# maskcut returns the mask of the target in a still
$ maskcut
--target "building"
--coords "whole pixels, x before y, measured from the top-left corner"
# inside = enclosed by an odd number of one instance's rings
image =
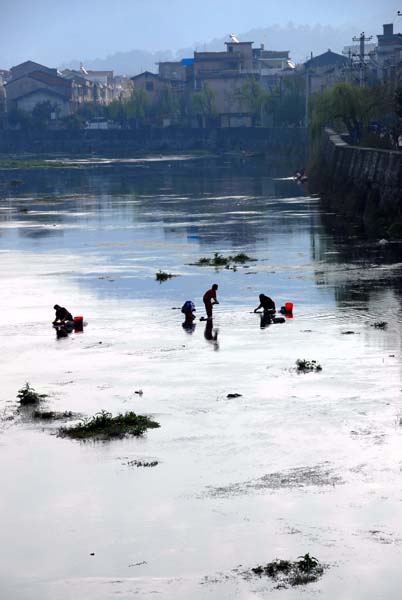
[[[151,104],[156,102],[162,89],[168,82],[168,80],[164,80],[158,75],[149,71],[146,71],[142,73],[131,78],[133,85],[134,90],[142,90],[146,92],[150,100]]]
[[[402,64],[402,34],[398,33],[394,33],[394,24],[383,24],[383,33],[377,36],[378,40],[378,43],[376,51],[376,60],[378,68],[377,74],[379,79],[391,79],[394,77],[395,71],[401,68]]]
[[[155,103],[159,97],[162,89],[168,86],[181,100],[181,105],[187,106],[187,115],[193,114],[194,121],[204,126],[210,121],[221,127],[248,127],[253,125],[253,116],[248,108],[239,99],[241,89],[249,78],[257,79],[266,88],[277,86],[281,77],[286,77],[295,73],[295,68],[289,57],[289,51],[279,51],[265,50],[263,45],[259,48],[253,48],[253,41],[240,42],[232,34],[229,41],[225,42],[225,51],[215,52],[194,52],[194,56],[180,61],[162,62],[158,64],[158,74],[147,71],[132,78],[135,89],[143,89],[149,96],[151,103]],[[192,107],[195,96],[205,110],[198,111],[195,116]],[[204,108],[206,104],[210,104],[210,111]]]
[[[71,111],[72,83],[59,75],[57,69],[51,69],[32,61],[27,61],[11,69],[11,77],[6,84],[7,110],[9,111],[15,108],[31,113],[34,109],[36,105],[45,102],[49,102],[52,106],[54,110],[54,118],[59,118],[69,115]]]
[[[73,110],[77,110],[83,103],[95,102],[95,95],[94,84],[85,77],[80,71],[66,69],[61,72],[61,76],[65,79],[71,82],[71,101]]]
[[[80,70],[81,74],[89,81],[93,83],[94,88],[94,101],[100,104],[107,105],[111,103],[115,99],[114,82],[114,72],[111,70],[94,70],[86,69],[81,63]]]
[[[308,83],[309,94],[319,92],[339,82],[346,80],[349,61],[346,57],[328,50],[328,51],[311,59],[304,63],[303,67]]]

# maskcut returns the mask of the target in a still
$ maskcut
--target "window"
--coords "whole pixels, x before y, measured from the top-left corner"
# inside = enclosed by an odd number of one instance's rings
[[[154,90],[154,84],[151,80],[150,82],[146,82],[145,87],[146,91],[151,92],[155,91]]]

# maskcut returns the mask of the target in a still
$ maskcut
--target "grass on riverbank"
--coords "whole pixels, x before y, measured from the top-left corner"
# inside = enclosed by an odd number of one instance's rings
[[[104,439],[121,438],[130,435],[138,437],[143,435],[147,429],[160,427],[159,423],[146,416],[137,415],[133,412],[128,412],[113,417],[112,414],[106,411],[102,411],[88,419],[84,419],[76,425],[69,427],[63,427],[59,429],[59,436],[75,439],[90,439],[97,438]]]

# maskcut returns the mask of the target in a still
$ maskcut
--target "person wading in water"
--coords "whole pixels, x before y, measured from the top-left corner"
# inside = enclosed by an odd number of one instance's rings
[[[219,304],[218,299],[217,301],[216,293],[218,289],[218,284],[213,284],[211,288],[204,293],[203,300],[207,316],[208,319],[212,319],[213,307],[214,304]]]

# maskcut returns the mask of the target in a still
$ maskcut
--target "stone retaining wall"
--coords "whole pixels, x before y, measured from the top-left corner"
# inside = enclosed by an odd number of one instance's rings
[[[376,219],[386,227],[398,223],[402,223],[402,152],[348,145],[341,137],[330,130],[326,130],[319,151],[315,153],[310,170],[311,188],[330,199],[332,209],[344,215],[353,214],[361,218],[362,222],[368,226]]]

